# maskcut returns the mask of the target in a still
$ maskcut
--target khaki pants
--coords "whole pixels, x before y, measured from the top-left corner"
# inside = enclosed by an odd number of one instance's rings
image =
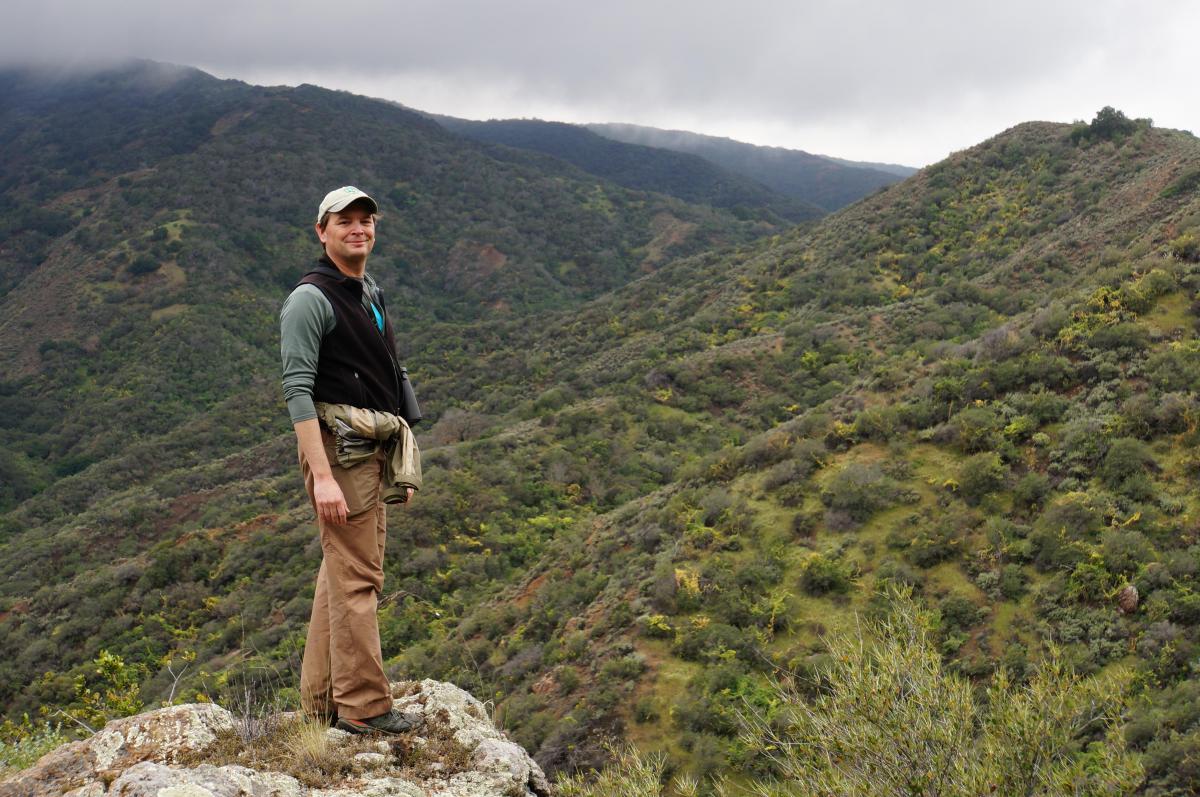
[[[341,487],[350,512],[345,524],[330,523],[317,516],[323,557],[319,572],[302,666],[300,691],[303,710],[311,716],[337,715],[353,719],[364,719],[387,713],[392,705],[389,682],[383,669],[377,618],[377,601],[383,585],[383,563],[386,538],[386,504],[379,498],[384,461],[382,454],[347,469],[337,464],[331,433],[321,430],[334,478]],[[315,506],[312,470],[301,451],[300,463],[310,501]]]

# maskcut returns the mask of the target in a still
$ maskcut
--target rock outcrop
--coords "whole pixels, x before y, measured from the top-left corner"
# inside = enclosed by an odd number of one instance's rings
[[[429,680],[392,684],[397,708],[419,720],[412,731],[397,737],[354,737],[338,730],[317,731],[317,740],[325,755],[340,763],[339,774],[315,786],[309,769],[303,781],[291,773],[244,766],[235,760],[247,752],[238,741],[248,728],[223,708],[209,703],[174,706],[111,722],[94,737],[62,746],[42,757],[35,765],[0,782],[0,797],[325,797],[547,797],[552,791],[543,773],[527,752],[494,727],[481,703],[466,692],[448,683]]]

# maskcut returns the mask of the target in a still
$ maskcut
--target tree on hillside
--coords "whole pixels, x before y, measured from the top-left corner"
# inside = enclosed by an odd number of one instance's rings
[[[1129,118],[1122,112],[1110,106],[1105,106],[1097,114],[1089,126],[1094,137],[1106,139],[1111,139],[1119,135],[1124,135],[1134,132],[1137,128],[1137,123]]]
[[[743,743],[768,761],[776,780],[754,786],[753,793],[767,797],[802,795],[1116,795],[1129,793],[1142,779],[1141,763],[1126,749],[1119,731],[1129,674],[1116,672],[1093,678],[1080,678],[1052,655],[1025,684],[1015,684],[1004,671],[997,673],[979,702],[969,681],[945,670],[933,637],[933,618],[907,595],[895,595],[892,616],[828,641],[831,662],[820,674],[818,694],[808,698],[791,684],[777,687],[778,705],[767,714],[751,711],[744,717]]]
[[[1108,141],[1121,139],[1135,132],[1141,127],[1149,128],[1152,124],[1151,119],[1130,119],[1122,112],[1110,106],[1104,106],[1096,115],[1090,124],[1077,123],[1073,129],[1070,136],[1073,143],[1077,143],[1081,140],[1098,141]]]

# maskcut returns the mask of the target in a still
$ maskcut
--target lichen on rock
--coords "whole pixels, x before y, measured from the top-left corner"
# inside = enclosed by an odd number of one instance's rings
[[[212,704],[173,706],[112,722],[88,740],[70,743],[47,754],[33,766],[0,782],[0,797],[356,797],[547,797],[552,791],[543,773],[527,752],[495,728],[481,702],[452,684],[426,680],[392,684],[396,707],[416,720],[412,731],[395,737],[359,737],[323,728],[296,716],[278,718],[251,739],[228,711]]]

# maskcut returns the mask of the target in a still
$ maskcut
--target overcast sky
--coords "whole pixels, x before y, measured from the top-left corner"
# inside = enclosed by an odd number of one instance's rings
[[[411,107],[469,118],[528,117],[579,122],[626,122],[688,130],[848,158],[927,165],[1026,119],[1090,119],[1105,104],[1165,126],[1200,131],[1200,61],[1197,57],[1200,3],[1177,0],[1068,0],[956,0],[741,0],[735,3],[704,0],[412,0],[340,2],[301,0],[112,0],[9,0],[0,40],[0,60],[86,60],[133,56],[197,66],[216,75],[264,84],[311,83],[399,101]]]

